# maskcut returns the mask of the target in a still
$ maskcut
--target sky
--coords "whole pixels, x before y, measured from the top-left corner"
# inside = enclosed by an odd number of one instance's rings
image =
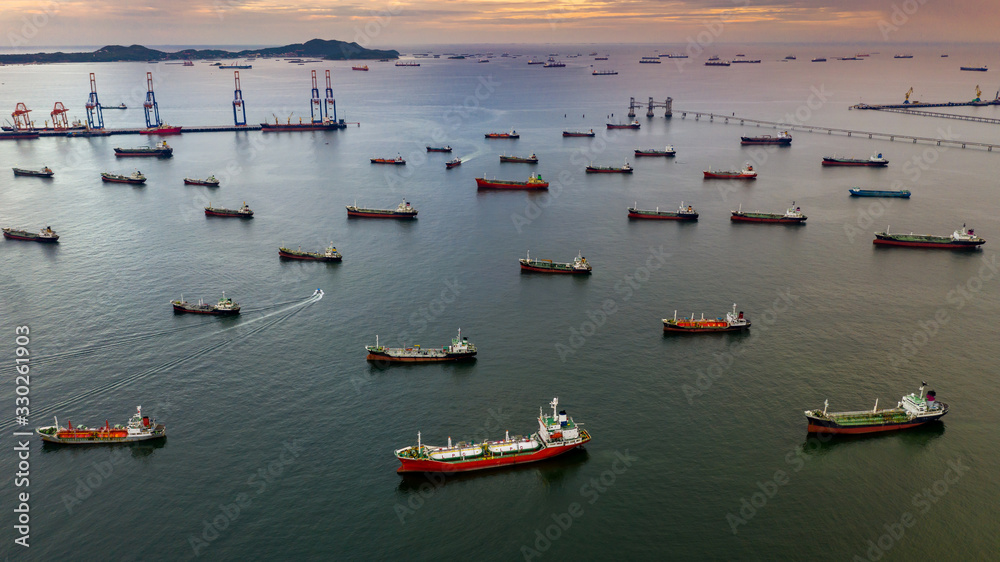
[[[307,0],[0,0],[0,49],[32,53],[32,47],[127,45],[282,45],[317,38],[350,41],[374,48],[435,44],[649,43],[654,44],[684,43],[711,35],[712,41],[744,43],[765,42],[854,42],[884,44],[915,42],[995,42],[1000,16],[996,0],[635,0],[613,1],[563,0],[399,0],[369,1]]]

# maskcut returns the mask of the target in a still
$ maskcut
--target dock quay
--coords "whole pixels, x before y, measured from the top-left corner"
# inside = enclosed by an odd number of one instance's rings
[[[720,115],[715,113],[674,110],[684,119],[690,114],[697,121],[705,119],[712,123],[717,121],[727,124],[733,122],[743,126],[748,124],[760,127],[767,127],[781,130],[843,135],[849,137],[861,137],[871,139],[879,139],[893,141],[909,141],[915,144],[919,143],[961,148],[974,148],[992,152],[993,146],[1000,146],[1000,143],[991,143],[917,136],[880,132],[785,123],[747,118],[731,115]]]
[[[850,109],[873,110],[927,117],[932,117],[961,120],[975,122],[994,124],[1000,124],[1000,118],[995,118],[981,117],[957,114],[944,113],[932,111],[922,111],[917,107],[949,107],[945,105],[939,105],[921,104],[917,106],[910,105],[874,106],[868,106],[864,104],[854,106]],[[991,105],[998,105],[994,102],[976,102],[978,103],[956,104],[952,104],[948,106],[974,105],[972,106]]]

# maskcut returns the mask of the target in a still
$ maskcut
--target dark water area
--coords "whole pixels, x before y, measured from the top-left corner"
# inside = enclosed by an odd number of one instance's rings
[[[62,237],[57,246],[1,241],[0,326],[5,336],[2,430],[10,446],[0,460],[4,505],[30,490],[31,549],[18,547],[9,509],[1,554],[19,559],[447,559],[856,559],[987,559],[1000,547],[995,519],[998,410],[993,404],[1000,230],[996,189],[1000,153],[798,131],[788,149],[740,147],[740,135],[775,134],[775,129],[683,117],[686,110],[829,127],[1000,143],[994,124],[849,110],[855,103],[900,103],[908,88],[924,103],[994,97],[990,74],[961,72],[959,65],[1000,65],[994,46],[913,47],[913,59],[895,59],[887,46],[716,46],[722,59],[742,52],[763,62],[712,69],[699,58],[638,65],[640,57],[683,50],[684,46],[543,46],[419,48],[417,52],[495,52],[491,61],[420,59],[420,68],[368,61],[369,72],[351,72],[349,61],[300,65],[261,59],[240,74],[249,122],[309,119],[310,70],[331,69],[339,116],[353,125],[328,133],[197,133],[166,138],[175,155],[165,160],[116,159],[112,149],[154,142],[136,135],[1,142],[0,165],[55,170],[51,181],[0,174],[1,225],[54,228]],[[232,123],[233,73],[199,62],[192,66],[136,63],[0,67],[0,108],[26,102],[39,126],[56,100],[81,119],[93,71],[102,103],[130,108],[103,112],[108,127],[142,127],[146,71],[153,71],[160,114],[167,123],[194,127]],[[399,476],[392,450],[413,444],[502,437],[534,432],[536,412],[554,397],[594,438],[583,450],[527,467],[446,477]],[[16,326],[30,327],[31,372],[29,425],[123,423],[137,405],[168,427],[164,443],[127,447],[59,447],[31,438],[30,489],[14,487],[14,363]],[[830,402],[831,412],[891,406],[923,381],[952,409],[941,424],[900,433],[830,440],[809,438],[802,412]],[[445,346],[458,329],[480,348],[475,363],[380,366],[365,362],[365,344]],[[967,224],[988,242],[971,253],[873,247],[875,230],[947,235]],[[674,314],[721,316],[736,304],[754,324],[747,334],[665,338],[661,320]],[[595,269],[589,278],[520,274],[516,259],[530,255],[568,262],[581,251]],[[238,319],[174,315],[169,300],[217,300],[223,292],[244,306]],[[732,209],[782,212],[795,202],[809,218],[803,226],[730,224]],[[523,180],[533,171],[553,182],[548,193],[477,192],[476,176]],[[347,219],[345,204],[390,208],[405,199],[420,211],[414,222]],[[607,131],[605,124],[625,121],[629,98],[673,101],[673,118],[639,112],[640,130]],[[701,213],[696,224],[627,220],[627,207],[674,209],[683,202]],[[279,245],[319,251],[332,241],[345,257],[340,264],[279,261]],[[891,162],[886,169],[821,167],[822,156],[866,157],[881,152]],[[754,182],[704,181],[702,170],[739,167],[748,161],[760,172]],[[244,200],[256,212],[253,220],[206,219],[204,206],[238,207]],[[849,187],[912,190],[910,200],[850,198]],[[138,170],[149,178],[144,188],[103,183],[99,173]],[[585,165],[622,165],[635,167],[633,175],[584,174]],[[676,158],[633,158],[634,148],[676,147]],[[498,155],[535,152],[539,165],[499,164]],[[940,110],[1000,119],[1000,106]],[[218,189],[182,185],[184,176],[220,178]],[[375,166],[369,157],[406,157],[406,167]],[[566,68],[526,64],[553,52]],[[593,128],[596,138],[562,138],[561,131]],[[517,141],[483,139],[484,132],[520,132]],[[425,145],[452,145],[453,154],[426,154]],[[872,54],[862,62],[833,60],[862,51]],[[616,69],[618,76],[591,76],[592,69]],[[443,163],[456,155],[464,164],[448,171]]]

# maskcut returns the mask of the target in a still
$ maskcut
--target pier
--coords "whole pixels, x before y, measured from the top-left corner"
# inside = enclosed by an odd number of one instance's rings
[[[850,138],[854,136],[893,141],[909,141],[915,144],[919,143],[962,148],[974,148],[981,149],[991,152],[993,147],[999,143],[991,143],[917,136],[880,132],[850,129],[825,127],[800,124],[793,124],[740,117],[732,115],[722,115],[706,112],[680,111],[682,120],[690,114],[697,121],[706,119],[710,122],[718,121],[728,125],[731,121],[736,122],[740,125],[752,124],[758,127],[762,126],[781,130],[844,135]]]
[[[633,118],[636,116],[635,110],[645,107],[647,108],[646,115],[648,117],[654,117],[654,108],[661,108],[665,109],[664,118],[672,118],[672,97],[667,97],[665,101],[661,102],[654,101],[652,97],[648,97],[648,102],[644,105],[640,102],[636,102],[635,98],[631,96],[629,106],[628,117]]]
[[[928,117],[934,117],[960,120],[993,124],[1000,124],[1000,118],[992,118],[918,110],[912,105],[868,106],[864,104],[859,104],[850,108],[852,109],[873,110]],[[925,104],[920,104],[915,107],[940,107],[997,105],[995,102],[981,102],[973,103],[968,103],[938,104],[937,105]]]

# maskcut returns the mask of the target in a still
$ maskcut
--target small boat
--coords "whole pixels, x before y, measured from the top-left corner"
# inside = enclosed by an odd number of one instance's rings
[[[460,157],[457,157],[451,160],[450,160],[445,163],[446,169],[450,169],[458,166],[461,165],[462,161]]]
[[[225,297],[225,292],[216,305],[205,304],[201,299],[198,303],[190,303],[184,300],[182,295],[180,300],[171,301],[172,306],[175,313],[189,313],[204,314],[226,316],[239,314],[241,306],[230,298]]]
[[[595,69],[592,73],[592,75],[597,76],[599,76],[618,75],[618,72],[614,70],[597,70]]]
[[[759,211],[749,212],[742,212],[742,206],[740,205],[739,210],[731,212],[731,221],[738,222],[754,222],[769,223],[792,224],[803,224],[807,218],[801,211],[800,207],[796,206],[793,201],[793,206],[788,208],[784,213],[764,213]]]
[[[627,162],[622,167],[605,166],[600,166],[588,165],[586,168],[586,173],[617,173],[630,174],[634,171]]]
[[[183,178],[185,179],[183,181],[185,185],[193,185],[213,187],[217,187],[220,185],[220,181],[213,176],[215,175],[211,175],[207,178],[203,179]]]
[[[664,333],[683,333],[687,334],[700,333],[721,333],[747,330],[751,326],[751,322],[744,317],[743,311],[737,312],[735,302],[732,313],[727,312],[725,318],[706,319],[703,312],[700,319],[696,319],[693,314],[687,318],[678,318],[676,309],[673,318],[662,319]]]
[[[785,60],[796,60],[796,57],[793,55],[789,55],[785,57]]]
[[[66,427],[60,427],[56,417],[54,426],[36,428],[37,434],[46,442],[64,444],[105,444],[134,442],[166,438],[165,425],[157,423],[148,416],[143,416],[139,405],[136,412],[124,426],[117,424],[113,429],[108,422],[103,427],[91,428],[84,426],[73,427],[69,420]]]
[[[592,274],[592,267],[580,253],[571,263],[562,263],[554,262],[550,259],[530,259],[530,250],[525,258],[519,259],[520,267],[522,272],[531,272],[586,275]]]
[[[550,184],[542,178],[539,174],[531,174],[527,181],[500,180],[496,179],[476,178],[477,185],[478,189],[505,189],[528,190],[547,190]]]
[[[667,220],[688,221],[696,221],[699,215],[695,209],[690,205],[686,206],[682,202],[679,208],[676,212],[672,211],[660,211],[658,207],[654,210],[640,210],[635,202],[633,207],[628,208],[628,218],[633,219]]]
[[[49,243],[57,242],[60,236],[52,230],[49,225],[36,233],[22,229],[9,228],[2,228],[3,236],[8,239]]]
[[[212,207],[211,202],[208,207],[204,207],[206,216],[228,217],[237,218],[253,218],[254,213],[247,205],[245,201],[239,209],[218,208]]]
[[[147,178],[138,171],[137,171],[127,176],[125,175],[106,173],[101,173],[102,181],[106,182],[117,183],[144,184]]]
[[[553,398],[551,416],[540,411],[538,419],[538,431],[528,437],[512,436],[506,431],[504,439],[477,444],[462,442],[453,445],[449,436],[447,446],[428,446],[423,444],[419,431],[417,445],[397,449],[393,452],[401,464],[397,473],[421,472],[426,473],[455,473],[518,465],[548,459],[576,449],[591,440],[590,434],[571,418],[564,410],[558,411],[558,398]]]
[[[596,135],[592,128],[588,131],[563,131],[562,134],[563,137],[595,137]]]
[[[372,164],[383,164],[404,165],[406,164],[405,160],[399,155],[395,158],[371,158],[370,160]]]
[[[602,61],[609,60],[609,57],[605,56],[603,57],[594,57],[594,60],[597,61]]]
[[[522,163],[537,164],[538,160],[537,156],[533,152],[529,157],[517,156],[500,155],[500,163]]]
[[[485,136],[486,139],[518,139],[519,136],[514,129],[511,129],[510,132],[505,133],[497,132],[486,133]]]
[[[888,226],[885,232],[875,233],[874,245],[882,245],[928,248],[960,250],[974,250],[985,244],[985,240],[975,234],[973,229],[966,229],[964,223],[962,229],[956,231],[950,236],[942,236],[907,234],[890,234]]]
[[[165,124],[161,124],[157,126],[145,129],[139,131],[140,134],[164,135],[181,134],[182,126],[172,126]]]
[[[161,144],[151,147],[122,148],[118,147],[114,148],[115,157],[150,157],[167,158],[172,157],[173,149],[163,140]]]
[[[350,217],[383,218],[415,219],[418,211],[410,205],[408,201],[404,201],[399,204],[395,210],[387,209],[380,209],[362,208],[355,205],[346,207],[348,216]]]
[[[853,188],[849,189],[851,196],[860,197],[884,197],[907,198],[911,197],[911,192],[908,190],[869,190],[858,188]]]
[[[823,57],[818,57],[811,59],[811,62],[827,62],[827,59]]]
[[[352,70],[357,71],[368,71],[369,69],[367,65],[362,65],[364,66],[352,66]]]
[[[866,159],[847,158],[835,157],[823,157],[822,165],[827,166],[856,166],[883,167],[887,166],[888,160],[883,157],[881,152]]]
[[[127,109],[127,105],[123,102],[116,106],[102,106],[103,111],[104,110],[113,109],[123,110]]]
[[[672,157],[676,155],[676,151],[672,145],[667,145],[664,150],[654,149],[635,149],[633,154],[637,157]]]
[[[757,173],[751,164],[746,164],[741,170],[719,171],[708,170],[704,171],[704,179],[756,179]]]
[[[368,352],[366,359],[370,361],[401,362],[434,362],[472,360],[477,354],[477,347],[469,341],[467,337],[463,338],[459,329],[457,337],[452,339],[452,345],[439,348],[423,348],[419,345],[401,348],[389,348],[380,345],[376,335],[376,345],[364,347]]]
[[[730,61],[718,60],[709,60],[704,63],[705,66],[709,66],[730,67]]]
[[[937,401],[935,390],[924,393],[927,382],[922,382],[918,394],[914,393],[904,396],[895,408],[879,410],[877,398],[873,410],[828,413],[828,400],[824,401],[824,408],[820,410],[808,410],[803,413],[808,421],[807,432],[812,433],[849,434],[862,434],[912,428],[940,420],[948,411],[948,405]]]
[[[426,146],[426,150],[429,154],[430,152],[451,153],[453,148],[449,146],[440,147],[436,147]]]
[[[964,66],[960,67],[960,70],[964,71],[968,71],[987,72],[988,69],[986,65],[982,65],[984,66],[973,67],[969,66]]]
[[[637,130],[640,128],[640,124],[638,120],[633,120],[631,123],[625,124],[620,123],[616,124],[607,123],[606,125],[607,129],[632,129]]]
[[[342,256],[332,244],[323,252],[314,252],[302,251],[301,248],[294,250],[283,247],[279,248],[279,258],[313,261],[338,262],[342,262]]]
[[[24,176],[48,178],[52,178],[54,173],[49,167],[44,167],[39,170],[34,170],[17,168],[13,168],[13,172],[15,176]]]
[[[792,136],[787,131],[783,131],[774,136],[770,135],[764,135],[753,137],[741,136],[741,145],[769,145],[790,146],[792,140]]]

